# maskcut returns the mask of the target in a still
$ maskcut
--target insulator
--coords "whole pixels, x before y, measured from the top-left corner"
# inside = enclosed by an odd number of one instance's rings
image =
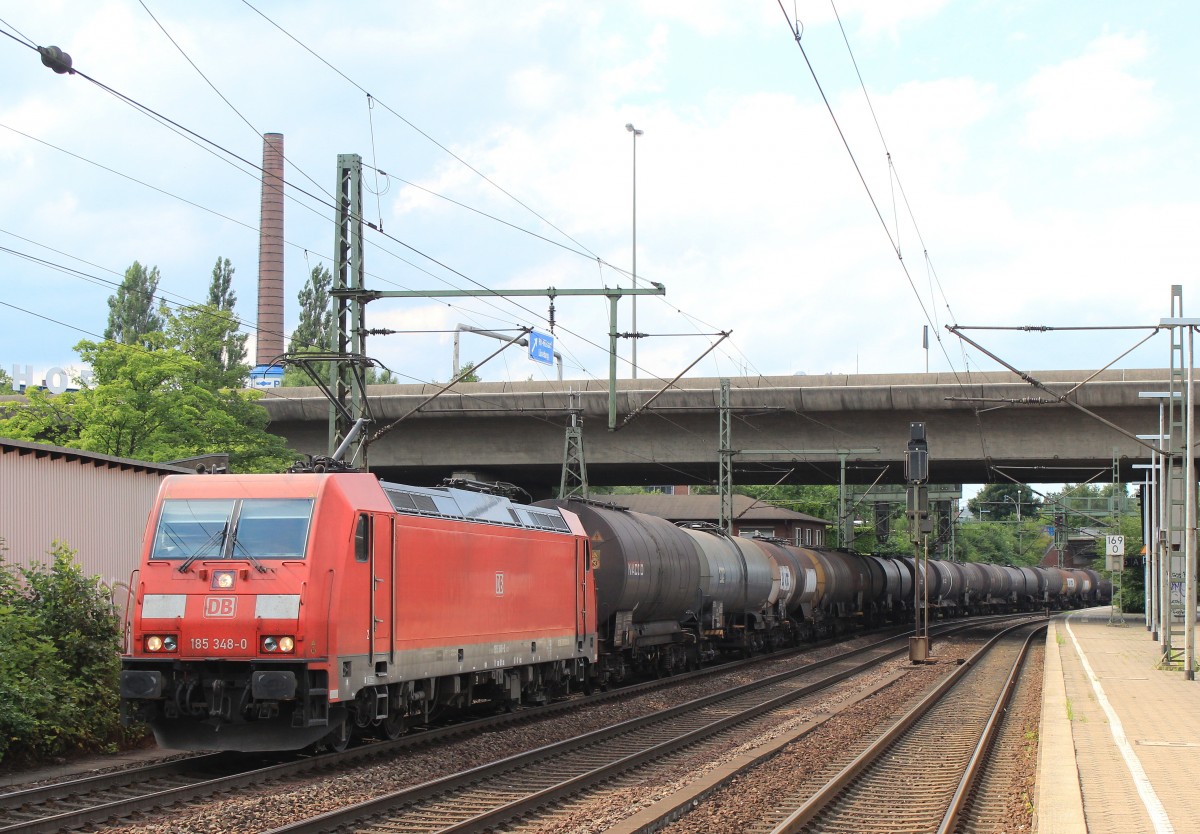
[[[38,47],[38,51],[41,56],[41,60],[44,65],[59,74],[73,73],[72,62],[71,56],[54,45],[47,47]]]

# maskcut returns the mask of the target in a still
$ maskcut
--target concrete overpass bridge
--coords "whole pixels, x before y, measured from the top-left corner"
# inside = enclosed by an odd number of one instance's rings
[[[743,451],[734,458],[734,483],[837,483],[844,462],[847,483],[903,483],[903,457],[911,421],[925,421],[934,483],[982,483],[1005,480],[1001,471],[1022,482],[1111,482],[1114,458],[1122,481],[1143,480],[1132,464],[1149,462],[1150,451],[1129,435],[1158,433],[1158,401],[1138,397],[1141,392],[1168,390],[1169,372],[1164,369],[1132,370],[1030,372],[1057,397],[1040,390],[1011,373],[792,376],[731,378],[731,448]],[[682,379],[622,428],[609,432],[607,382],[581,381],[461,384],[423,407],[369,448],[369,468],[389,480],[430,485],[461,470],[516,483],[541,496],[559,484],[571,392],[579,393],[589,480],[593,485],[714,484],[718,476],[720,381],[713,378]],[[272,418],[271,431],[286,438],[292,447],[309,454],[326,454],[328,405],[315,388],[273,389],[262,401]],[[377,430],[410,411],[441,387],[433,385],[371,386],[368,399]],[[655,380],[619,380],[617,395],[618,423],[647,403],[661,385]]]

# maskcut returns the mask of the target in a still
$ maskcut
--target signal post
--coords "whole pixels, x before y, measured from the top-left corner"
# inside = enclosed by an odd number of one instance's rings
[[[927,483],[929,475],[929,459],[924,422],[911,422],[910,427],[910,440],[907,445],[904,465],[907,488],[907,510],[910,538],[914,546],[914,601],[915,623],[914,635],[910,640],[910,661],[914,663],[925,663],[929,657],[929,633],[928,600],[926,579],[928,567],[928,534],[932,532],[933,527],[930,515]]]

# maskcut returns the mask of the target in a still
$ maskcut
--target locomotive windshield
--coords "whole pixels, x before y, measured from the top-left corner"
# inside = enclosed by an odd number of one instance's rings
[[[151,559],[181,559],[189,562],[199,559],[304,559],[314,499],[166,499],[163,504],[155,535]]]

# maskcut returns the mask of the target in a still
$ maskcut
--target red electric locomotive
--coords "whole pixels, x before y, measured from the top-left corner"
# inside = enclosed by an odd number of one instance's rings
[[[514,504],[504,497],[456,489],[429,489],[388,484],[367,473],[177,476],[166,478],[148,523],[140,569],[130,593],[128,641],[120,681],[123,717],[150,723],[161,746],[194,749],[255,750],[297,749],[318,742],[343,747],[355,732],[395,738],[409,722],[425,722],[438,713],[488,701],[502,705],[543,701],[586,683],[597,655],[595,581],[588,539],[573,512]]]

